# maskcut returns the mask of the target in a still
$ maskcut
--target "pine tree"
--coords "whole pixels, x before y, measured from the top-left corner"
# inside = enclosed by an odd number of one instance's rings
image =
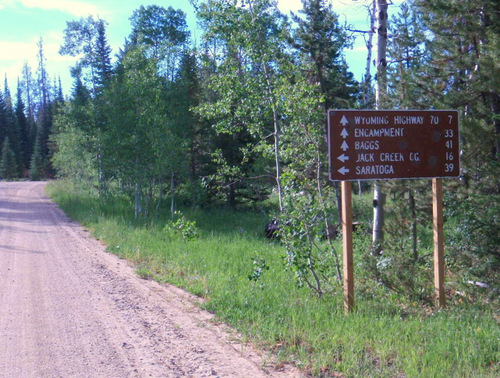
[[[425,31],[421,16],[411,4],[402,3],[398,14],[393,16],[391,20],[391,42],[388,46],[388,94],[387,103],[389,108],[410,109],[428,108],[428,92],[415,82],[415,78],[429,62],[424,49]],[[418,229],[420,224],[428,222],[432,214],[428,180],[395,180],[384,183],[384,188],[394,196],[393,201],[387,205],[387,212],[397,214],[387,221],[387,226],[393,230],[398,229],[397,234],[412,241],[412,253],[403,257],[406,263],[412,258],[412,265],[423,261],[419,260]],[[389,256],[394,252],[398,253],[398,247],[401,243],[396,242],[394,236],[388,236],[393,239],[393,243],[387,243],[384,252],[384,256]],[[398,256],[392,256],[396,264]],[[404,223],[411,226],[405,228]]]
[[[171,110],[173,117],[173,123],[178,131],[177,135],[186,142],[189,153],[188,175],[192,185],[199,177],[201,168],[203,161],[207,162],[210,145],[213,136],[209,131],[200,118],[192,109],[199,105],[202,91],[199,75],[197,61],[195,54],[191,52],[185,52],[182,57],[178,74],[175,81],[168,91],[167,96],[171,105]]]
[[[9,144],[11,149],[14,154],[18,173],[20,176],[24,170],[22,159],[21,140],[21,132],[20,127],[13,104],[11,94],[8,86],[7,77],[5,77],[5,82],[4,86],[6,103],[6,108],[8,120],[8,126],[7,135],[9,139]]]
[[[108,43],[106,35],[106,22],[100,19],[97,22],[97,34],[95,44],[95,56],[96,78],[96,85],[99,90],[103,88],[110,79],[112,75],[111,54],[111,48]]]
[[[426,55],[424,42],[425,40],[425,27],[422,23],[422,18],[415,8],[407,3],[402,3],[398,14],[393,16],[391,20],[391,28],[392,32],[391,42],[388,47],[388,60],[390,63],[388,67],[388,82],[389,86],[388,91],[389,94],[388,99],[389,107],[394,108],[403,108],[412,109],[427,108],[427,91],[417,84],[415,80],[415,76],[422,71],[424,66],[429,64],[429,59]]]
[[[36,117],[36,138],[39,139],[41,156],[43,163],[43,169],[39,170],[45,174],[53,174],[53,170],[50,163],[50,156],[51,152],[49,148],[49,137],[51,134],[53,119],[53,105],[50,81],[46,66],[46,61],[44,47],[42,38],[40,38],[38,45],[38,61],[37,80],[39,91],[38,107]]]
[[[22,70],[22,78],[21,82],[22,92],[24,98],[24,102],[26,107],[26,115],[28,123],[28,130],[29,153],[27,148],[26,152],[29,156],[29,160],[33,150],[37,133],[36,126],[35,116],[36,110],[35,99],[37,90],[37,86],[33,77],[31,69],[26,61]]]
[[[24,170],[28,169],[30,163],[32,150],[32,145],[30,139],[30,129],[28,119],[26,115],[26,110],[25,105],[23,100],[22,89],[20,82],[18,81],[17,95],[16,102],[16,110],[15,108],[16,119],[19,126],[20,134],[20,148],[22,156],[21,162]]]
[[[469,273],[490,283],[499,282],[498,273],[500,266],[500,224],[496,215],[500,213],[500,68],[500,20],[498,16],[500,9],[497,1],[422,0],[414,2],[426,28],[426,47],[428,63],[415,77],[415,82],[427,91],[430,103],[436,107],[457,109],[461,111],[461,181],[449,183],[454,186],[447,204],[450,214],[454,214],[457,225],[449,237],[453,242],[451,248],[455,261],[468,269]]]
[[[37,81],[39,93],[39,108],[43,110],[48,109],[49,105],[50,97],[50,81],[46,66],[46,60],[43,39],[40,37],[38,44],[38,52],[37,56],[38,62],[37,77]]]
[[[2,91],[0,91],[0,146],[2,146],[4,142],[8,135],[9,125],[9,121],[7,112],[7,108],[4,97]]]
[[[14,154],[14,156],[16,171],[16,178],[21,174],[20,158],[19,135],[17,122],[12,105],[12,101],[8,87],[6,84],[5,89],[6,96],[5,97],[0,90],[0,146],[4,146],[5,140],[9,140],[8,146],[10,151]],[[1,148],[0,152],[2,152]]]
[[[35,144],[33,153],[31,158],[29,174],[30,180],[37,181],[46,175],[45,174],[44,163],[42,154],[41,139],[39,136],[37,136]]]
[[[0,162],[0,178],[6,180],[10,180],[18,177],[18,165],[13,151],[10,146],[9,138],[6,137],[2,146],[2,150]]]
[[[347,108],[351,106],[358,92],[358,87],[352,73],[349,72],[341,53],[350,43],[347,33],[339,24],[337,15],[333,12],[331,4],[325,0],[302,0],[303,9],[298,12],[305,17],[293,14],[293,19],[298,26],[294,34],[293,46],[300,51],[303,56],[313,67],[310,78],[311,82],[319,82],[322,93],[325,97],[325,111],[334,108]]]

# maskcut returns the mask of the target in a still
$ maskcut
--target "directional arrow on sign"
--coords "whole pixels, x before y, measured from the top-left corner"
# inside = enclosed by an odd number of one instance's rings
[[[348,124],[348,120],[346,118],[344,114],[343,117],[342,117],[340,122],[343,127],[344,125],[344,127]]]
[[[340,155],[342,156],[337,157],[337,159],[343,162],[343,163],[348,160],[349,160],[349,156],[348,156],[344,154]]]
[[[337,171],[343,175],[345,175],[345,174],[350,172],[350,170],[345,167],[343,167],[341,168]]]
[[[347,141],[344,141],[341,146],[341,149],[345,152],[348,148],[349,150],[349,147],[347,143],[345,142]]]
[[[349,135],[346,129],[344,127],[341,133],[341,135],[344,139]]]

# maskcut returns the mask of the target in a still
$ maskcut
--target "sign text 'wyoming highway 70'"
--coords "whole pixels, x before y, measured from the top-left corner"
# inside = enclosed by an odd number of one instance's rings
[[[329,127],[330,179],[335,181],[356,180],[455,177],[459,177],[459,141],[458,112],[453,110],[330,110],[328,115]]]

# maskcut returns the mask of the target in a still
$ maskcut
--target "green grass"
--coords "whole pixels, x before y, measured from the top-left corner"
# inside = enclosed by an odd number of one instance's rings
[[[109,251],[129,260],[136,265],[139,276],[174,284],[206,299],[199,305],[216,314],[218,318],[236,328],[247,339],[273,354],[278,361],[292,362],[312,376],[437,377],[500,377],[499,358],[500,329],[491,308],[468,305],[437,311],[420,310],[417,304],[404,304],[411,307],[408,317],[401,304],[405,302],[374,284],[372,290],[358,288],[356,312],[348,316],[344,315],[342,290],[318,298],[306,289],[296,288],[293,273],[284,269],[283,258],[285,251],[278,242],[264,238],[263,228],[268,219],[263,214],[225,210],[185,210],[184,215],[190,221],[196,221],[199,237],[189,241],[166,232],[164,228],[170,219],[164,218],[139,222],[133,220],[132,205],[125,199],[111,199],[105,207],[92,196],[70,190],[63,183],[55,182],[48,187],[49,194],[67,214],[93,231],[93,235],[106,243]],[[263,271],[259,281],[249,281],[256,258],[270,268]]]

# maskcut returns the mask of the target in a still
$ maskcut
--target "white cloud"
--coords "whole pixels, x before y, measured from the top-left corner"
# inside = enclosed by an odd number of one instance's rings
[[[302,8],[302,4],[301,0],[278,0],[278,8],[284,13],[289,13],[287,12],[292,11],[296,12],[297,10]]]
[[[23,60],[27,56],[31,56],[36,50],[36,45],[31,43],[22,42],[18,42],[0,41],[0,50],[2,53],[0,57],[0,61],[6,61]]]
[[[31,68],[33,73],[36,75],[38,60],[37,56],[38,50],[38,37],[29,42],[18,42],[0,41],[0,51],[4,51],[0,56],[0,88],[3,88],[3,77],[7,77],[11,91],[15,90],[17,83],[17,78],[22,77],[22,71],[25,61]],[[61,56],[58,52],[60,44],[56,41],[47,42],[44,38],[44,51],[47,67],[51,80],[57,79],[61,75],[65,91],[69,90],[71,85],[70,67],[74,66],[77,58],[68,56]]]
[[[98,15],[98,8],[93,5],[84,2],[71,0],[18,0],[17,2],[23,6],[29,8],[36,8],[46,10],[57,10],[79,17],[84,17],[90,15]]]
[[[347,11],[355,11],[360,6],[367,5],[371,4],[373,0],[331,0],[328,2],[332,5],[332,9],[337,13]],[[278,0],[278,7],[282,12],[287,13],[291,11],[297,12],[298,10],[302,9],[302,0]]]

